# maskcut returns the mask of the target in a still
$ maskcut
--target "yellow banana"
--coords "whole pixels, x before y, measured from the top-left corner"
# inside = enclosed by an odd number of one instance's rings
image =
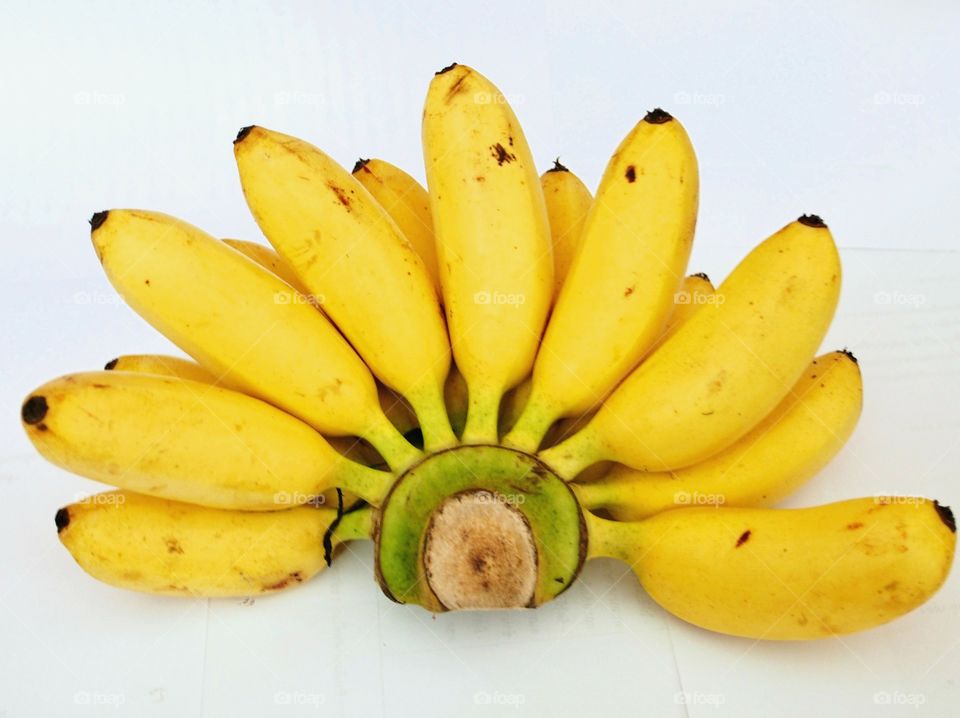
[[[42,455],[56,465],[92,479],[145,494],[214,507],[253,510],[274,510],[311,501],[328,489],[340,486],[378,504],[393,481],[392,475],[352,462],[333,449],[317,432],[294,417],[258,399],[212,385],[175,378],[121,371],[102,371],[67,375],[37,388],[22,405],[22,421],[27,434]]]
[[[194,361],[178,357],[166,355],[121,355],[107,362],[103,369],[108,370],[123,371],[168,376],[211,384],[222,385],[218,377]]]
[[[497,443],[499,403],[504,392],[522,381],[530,372],[552,298],[553,284],[552,248],[542,190],[531,153],[517,118],[499,90],[487,79],[469,67],[454,64],[436,74],[427,94],[423,120],[423,144],[444,301],[456,364],[468,387],[469,410],[463,437],[465,443]]]
[[[587,413],[638,363],[660,335],[672,308],[674,295],[682,280],[692,244],[698,204],[698,171],[694,150],[680,122],[661,110],[654,110],[638,123],[621,144],[608,164],[582,231],[578,250],[563,285],[534,366],[532,392],[520,418],[503,443],[525,451],[536,451],[549,427],[559,418]]]
[[[91,219],[93,244],[111,282],[132,308],[214,375],[295,415],[329,435],[357,435],[369,440],[394,468],[404,468],[417,460],[421,453],[407,443],[385,417],[378,404],[375,383],[367,368],[333,325],[290,286],[227,245],[192,226],[168,215],[140,210],[114,210],[98,213]]]
[[[422,260],[438,294],[440,290],[435,239],[433,229],[429,193],[419,182],[403,170],[383,160],[375,159],[361,159],[355,164],[352,174],[372,195],[395,222]]]
[[[855,632],[888,622],[924,603],[943,583],[951,565],[956,543],[954,516],[949,508],[925,499],[907,497],[854,499],[812,508],[792,510],[700,507],[669,511],[637,523],[607,521],[587,513],[591,556],[614,556],[629,563],[652,598],[664,608],[685,621],[713,631],[757,639],[784,640],[814,639]]]
[[[554,296],[558,295],[568,272],[574,256],[581,243],[583,227],[593,201],[591,193],[581,180],[557,159],[553,168],[542,174],[541,181],[551,234],[554,258]]]
[[[137,591],[194,598],[242,596],[275,592],[302,584],[324,569],[333,549],[345,541],[368,537],[370,527],[369,511],[359,511],[345,515],[330,537],[327,532],[337,517],[336,509],[303,507],[286,511],[250,512],[216,509],[144,496],[132,492],[116,491],[98,494],[60,509],[55,516],[59,539],[82,568],[92,576],[111,585]]]
[[[827,464],[846,442],[856,425],[862,406],[862,382],[857,362],[850,353],[832,352],[816,359],[782,402],[751,431],[725,450],[702,462],[673,472],[645,473],[618,465],[600,480],[571,484],[584,508],[605,509],[617,520],[636,521],[673,508],[706,504],[730,506],[769,506],[790,494]]]
[[[387,213],[353,176],[320,150],[298,139],[255,126],[242,130],[235,143],[235,153],[246,201],[264,234],[295,271],[372,370],[388,386],[407,398],[419,418],[426,446],[431,451],[449,447],[456,442],[443,405],[443,388],[450,364],[450,347],[435,289],[421,259]]]
[[[299,278],[288,264],[275,250],[262,244],[245,240],[227,238],[222,240],[226,244],[246,256],[274,274],[305,296],[309,294]]]
[[[643,471],[675,470],[701,461],[731,445],[771,412],[798,379],[813,358],[833,317],[840,288],[840,261],[830,232],[818,217],[803,216],[763,242],[742,261],[720,287],[715,302],[702,307],[612,393],[590,423],[575,436],[541,453],[541,458],[567,479],[589,465],[608,458]]]
[[[652,353],[679,329],[697,310],[705,304],[715,301],[716,291],[708,276],[703,273],[697,273],[686,277],[674,297],[674,307],[660,336],[651,348],[648,353]]]

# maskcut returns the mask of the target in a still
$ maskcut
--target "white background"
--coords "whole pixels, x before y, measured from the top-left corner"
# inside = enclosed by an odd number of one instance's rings
[[[497,83],[519,115],[541,168],[558,155],[592,187],[621,137],[646,110],[662,105],[683,121],[700,153],[702,208],[692,267],[721,279],[748,247],[803,212],[820,212],[835,231],[845,265],[845,291],[827,348],[850,346],[861,358],[867,393],[863,419],[851,443],[832,465],[790,501],[791,506],[886,492],[919,493],[960,505],[956,466],[960,433],[960,257],[955,208],[960,176],[957,9],[952,3],[803,2],[675,3],[528,3],[485,0],[481,3],[6,3],[0,25],[0,218],[2,222],[0,404],[0,716],[305,715],[587,715],[726,716],[953,715],[960,698],[960,581],[956,572],[928,605],[898,622],[860,635],[808,644],[762,644],[705,633],[669,617],[647,599],[622,564],[599,562],[562,599],[531,613],[439,615],[389,603],[372,582],[370,545],[357,545],[316,581],[289,594],[254,601],[191,602],[119,592],[87,578],[58,544],[52,520],[55,508],[99,487],[47,465],[35,456],[18,425],[19,403],[32,387],[67,371],[96,367],[120,352],[171,351],[165,341],[119,302],[101,273],[88,239],[87,217],[108,207],[143,207],[174,213],[220,236],[260,237],[240,194],[230,143],[240,125],[256,123],[306,138],[349,166],[359,156],[381,156],[423,177],[418,131],[422,101],[432,72],[454,60],[473,65]]]

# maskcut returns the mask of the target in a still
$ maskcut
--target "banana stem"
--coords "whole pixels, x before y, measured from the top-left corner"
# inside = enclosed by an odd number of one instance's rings
[[[538,454],[538,458],[551,467],[558,476],[567,481],[571,480],[588,467],[611,457],[604,454],[602,445],[596,439],[589,425],[568,439]]]
[[[535,453],[539,448],[545,435],[552,425],[555,419],[544,412],[538,403],[530,399],[513,428],[504,438],[502,443],[506,446],[529,453]]]
[[[382,411],[370,425],[365,433],[360,436],[372,445],[381,455],[394,473],[400,474],[423,457],[423,453],[407,441],[386,417]]]
[[[372,468],[345,458],[338,470],[332,485],[339,486],[360,497],[367,502],[375,506],[380,505],[393,483],[395,478],[393,473]]]
[[[642,548],[645,542],[644,522],[623,522],[607,520],[588,512],[584,512],[588,535],[588,546],[587,559],[606,557],[619,559],[633,565],[638,555],[642,556],[645,552]]]
[[[499,407],[503,391],[482,391],[470,386],[468,381],[468,408],[466,425],[463,433],[462,442],[466,444],[497,444],[499,437],[498,427]]]
[[[458,441],[452,429],[445,405],[442,388],[430,395],[420,398],[407,397],[414,410],[424,438],[425,451],[430,454],[455,446]]]
[[[369,506],[347,513],[343,514],[333,534],[334,541],[338,544],[356,540],[372,539],[373,529],[373,511]]]
[[[593,510],[607,507],[610,503],[610,488],[608,484],[597,481],[579,483],[571,482],[568,484],[573,491],[582,507],[588,510]]]

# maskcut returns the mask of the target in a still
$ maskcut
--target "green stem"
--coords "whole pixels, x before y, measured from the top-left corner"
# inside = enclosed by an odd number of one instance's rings
[[[604,454],[602,445],[595,436],[589,425],[568,439],[538,454],[538,457],[554,470],[563,480],[570,481],[586,468],[609,457]]]
[[[345,458],[338,467],[335,479],[332,484],[355,494],[374,506],[379,506],[394,482],[395,478],[393,473],[372,468]]]
[[[333,538],[337,544],[355,540],[363,540],[372,538],[374,528],[373,511],[369,506],[343,514],[336,528]]]
[[[381,455],[394,473],[400,474],[423,457],[423,453],[407,441],[381,411],[375,417],[365,433],[360,436],[370,443]]]
[[[502,443],[506,446],[529,453],[536,453],[545,435],[554,422],[556,418],[545,411],[535,397],[531,397],[528,401],[515,425],[504,438]]]
[[[447,412],[441,387],[440,391],[432,391],[416,396],[406,396],[414,410],[424,438],[425,451],[430,454],[455,446],[458,442],[457,438],[453,431]]]
[[[464,444],[497,444],[499,439],[498,423],[499,415],[499,404],[503,394],[502,390],[492,390],[488,387],[471,387],[468,382],[468,408],[467,419],[462,440]]]

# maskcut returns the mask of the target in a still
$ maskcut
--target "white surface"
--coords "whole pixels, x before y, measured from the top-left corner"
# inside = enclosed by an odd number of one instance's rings
[[[886,492],[926,494],[960,507],[955,467],[960,436],[960,254],[953,210],[960,172],[956,32],[960,12],[946,3],[913,3],[908,11],[877,3],[738,3],[724,13],[704,3],[325,3],[243,4],[23,3],[7,8],[0,29],[4,137],[0,195],[4,260],[0,265],[0,311],[4,333],[0,425],[0,567],[0,716],[451,715],[648,715],[953,715],[960,699],[960,579],[956,573],[928,605],[894,624],[857,636],[808,644],[761,644],[709,634],[676,621],[655,607],[619,563],[592,564],[569,594],[533,613],[440,615],[389,603],[372,583],[370,546],[358,545],[309,586],[247,605],[240,601],[191,602],[123,593],[88,579],[55,540],[54,509],[99,487],[51,467],[35,456],[17,424],[19,402],[34,385],[67,371],[95,367],[120,352],[170,350],[166,342],[117,300],[92,254],[85,221],[95,209],[140,205],[177,214],[220,235],[258,237],[239,192],[229,141],[240,126],[254,122],[306,137],[348,165],[358,156],[382,156],[422,175],[419,142],[420,105],[431,73],[454,58],[474,65],[497,83],[514,104],[542,166],[558,154],[593,187],[620,137],[645,110],[660,104],[684,121],[699,151],[702,175],[702,209],[692,269],[723,277],[747,247],[805,210],[823,213],[843,248],[846,290],[827,347],[850,346],[861,359],[866,386],[865,413],[853,440],[833,464],[790,502],[797,505]]]

